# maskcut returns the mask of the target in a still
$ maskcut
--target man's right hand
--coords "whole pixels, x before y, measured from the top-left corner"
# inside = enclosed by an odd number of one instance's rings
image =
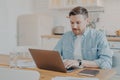
[[[63,60],[64,64],[66,69],[69,69],[71,67],[79,67],[79,62],[76,60],[71,60],[65,59],[67,60]]]

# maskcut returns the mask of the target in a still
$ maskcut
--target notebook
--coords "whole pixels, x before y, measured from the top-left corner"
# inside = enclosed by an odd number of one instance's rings
[[[64,65],[60,55],[57,51],[46,50],[34,49],[29,49],[30,52],[32,56],[34,61],[35,61],[36,66],[41,69],[51,70],[55,71],[64,72],[64,73],[73,71],[74,68],[70,68],[69,67],[68,72]]]
[[[96,76],[99,72],[99,70],[93,70],[89,69],[85,69],[81,71],[80,70],[79,75],[92,76]]]
[[[86,78],[78,78],[70,76],[69,77],[57,76],[51,79],[54,80],[100,80],[97,78],[90,78],[92,77]]]

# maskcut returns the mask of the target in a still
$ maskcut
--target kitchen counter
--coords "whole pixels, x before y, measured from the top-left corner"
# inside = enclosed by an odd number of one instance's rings
[[[43,35],[40,37],[45,38],[61,38],[63,36],[61,35]]]
[[[120,42],[120,37],[107,37],[108,41]]]
[[[40,37],[45,38],[61,38],[63,36],[61,35],[43,35]],[[108,41],[120,42],[120,37],[109,37],[107,36]]]

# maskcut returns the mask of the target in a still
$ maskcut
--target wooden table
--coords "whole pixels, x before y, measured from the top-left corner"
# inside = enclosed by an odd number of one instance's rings
[[[52,71],[46,70],[35,68],[27,68],[25,69],[34,70],[38,70],[36,71],[40,72],[40,76],[41,76],[40,80],[51,80],[53,77],[58,76],[71,76],[69,77],[73,76],[71,77],[76,77],[80,78],[87,77],[85,76],[78,75],[79,70],[80,71],[84,69],[79,69],[74,71],[70,73],[64,73]],[[111,77],[116,73],[115,70],[111,69],[112,70],[107,69],[103,70],[104,69],[97,69],[101,72],[99,74],[94,77],[99,78],[99,80],[107,80]],[[6,66],[4,67],[9,67],[9,56],[7,55],[0,55],[0,66],[4,66],[2,67]]]

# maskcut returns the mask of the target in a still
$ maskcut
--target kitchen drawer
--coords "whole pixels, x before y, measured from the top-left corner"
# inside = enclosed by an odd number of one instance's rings
[[[120,59],[120,50],[116,49],[112,49],[114,54],[113,55],[113,69],[115,69],[117,73],[117,75],[120,75],[120,61],[119,63]]]
[[[109,45],[111,49],[120,49],[120,42],[115,42],[109,41]]]

